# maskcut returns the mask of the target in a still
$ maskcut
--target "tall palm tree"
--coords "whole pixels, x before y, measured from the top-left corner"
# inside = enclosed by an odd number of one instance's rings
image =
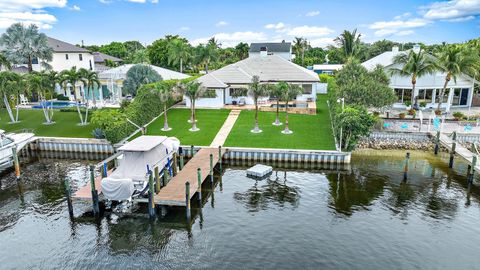
[[[183,66],[186,61],[191,57],[191,50],[190,46],[185,40],[181,39],[173,39],[167,44],[168,62],[170,64],[177,65],[177,63],[180,67],[180,73],[183,73]]]
[[[160,130],[165,131],[169,131],[173,128],[170,128],[168,124],[167,109],[168,104],[172,101],[174,92],[173,90],[174,90],[171,85],[165,82],[160,82],[155,84],[154,88],[152,90],[159,98],[161,103],[163,104],[164,120],[164,125],[162,129]]]
[[[255,108],[255,125],[253,129],[250,131],[253,133],[259,133],[263,131],[259,128],[258,121],[258,102],[259,98],[266,96],[269,92],[269,85],[260,83],[260,81],[259,76],[256,75],[252,77],[252,80],[249,86],[248,95],[252,97],[254,102]]]
[[[80,121],[80,125],[84,125],[85,124],[80,108],[80,100],[77,99],[76,92],[76,83],[81,82],[85,88],[86,83],[87,84],[83,77],[83,72],[80,71],[75,68],[77,67],[73,67],[69,70],[65,70],[60,73],[60,78],[61,76],[60,84],[64,86],[65,92],[65,94],[68,88],[69,83],[72,88],[74,93],[74,97],[76,102],[77,111],[79,115]]]
[[[53,94],[55,85],[55,78],[56,72],[52,71],[53,72],[43,72],[39,73],[37,72],[33,72],[25,75],[26,90],[31,93],[37,93],[44,115],[45,120],[44,124],[53,124],[53,111],[52,106],[48,104],[47,95]]]
[[[195,101],[199,98],[205,93],[206,89],[201,83],[194,81],[190,81],[185,84],[181,84],[177,88],[181,91],[181,95],[182,94],[189,98],[191,103],[191,118],[192,128],[188,130],[193,132],[201,130],[196,126]]]
[[[7,58],[1,53],[0,54],[0,69],[1,71],[4,66],[7,70],[10,70],[11,69],[11,65]]]
[[[352,60],[352,59],[357,57],[360,51],[361,41],[360,42],[361,34],[357,33],[357,28],[352,31],[344,30],[334,41],[342,50],[343,57],[345,62]]]
[[[214,41],[210,41],[207,45],[199,45],[197,48],[197,53],[196,51],[197,56],[197,60],[199,64],[203,65],[205,69],[205,72],[208,73],[208,70],[209,64],[217,59],[219,55],[218,50],[218,44],[213,40]]]
[[[302,67],[304,64],[304,59],[305,51],[308,49],[309,45],[306,39],[301,37],[295,37],[294,42],[292,43],[294,43],[293,47],[296,55],[299,56],[301,56],[301,61]]]
[[[235,47],[235,55],[241,60],[242,60],[248,57],[249,47],[249,46],[247,43],[241,42]]]
[[[43,61],[51,61],[53,56],[53,50],[49,45],[47,36],[44,34],[39,32],[37,26],[33,24],[26,26],[20,23],[15,23],[8,28],[4,34],[0,38],[0,45],[4,46],[4,52],[5,56],[11,63],[20,64],[28,63],[28,69],[30,73],[34,70],[32,65],[34,58]]]
[[[437,65],[438,69],[446,73],[445,80],[443,88],[440,93],[438,101],[438,105],[437,110],[440,110],[444,95],[447,87],[452,78],[456,82],[458,76],[459,76],[463,73],[468,74],[474,77],[479,74],[478,69],[480,69],[480,59],[479,55],[472,50],[468,48],[464,48],[459,45],[445,45],[437,55]]]
[[[303,90],[303,89],[300,85],[294,84],[289,83],[288,86],[287,90],[284,94],[282,99],[285,103],[285,111],[286,115],[285,122],[285,129],[281,132],[284,134],[291,134],[294,132],[289,129],[288,114],[288,110],[289,102],[295,99],[298,95],[302,94]]]
[[[17,122],[14,116],[13,115],[12,109],[9,98],[13,93],[13,96],[16,92],[16,88],[20,87],[20,82],[21,78],[19,74],[9,71],[3,71],[5,72],[0,72],[0,94],[2,95],[4,104],[7,110],[7,112],[11,121],[11,123],[13,123]]]
[[[88,98],[92,97],[93,107],[96,108],[96,100],[94,92],[95,87],[96,88],[100,90],[98,91],[102,91],[99,88],[101,84],[99,80],[98,75],[95,71],[91,71],[83,68],[79,70],[79,73],[81,73],[82,79],[85,85],[84,86],[86,89],[85,95],[87,100],[86,105],[86,111],[83,124],[88,124],[88,119],[89,105]]]
[[[288,88],[288,84],[285,82],[279,82],[271,89],[270,94],[276,98],[276,119],[274,123],[271,124],[278,126],[282,125],[282,124],[279,119],[279,105],[280,101],[285,93],[287,92]]]
[[[390,71],[391,74],[397,74],[403,76],[411,76],[412,90],[411,100],[412,108],[418,108],[417,100],[417,96],[415,93],[415,88],[417,81],[417,79],[428,74],[432,74],[437,69],[431,58],[421,49],[417,51],[414,48],[407,53],[401,53],[395,56],[393,60],[393,63],[401,66],[401,68],[392,68]]]

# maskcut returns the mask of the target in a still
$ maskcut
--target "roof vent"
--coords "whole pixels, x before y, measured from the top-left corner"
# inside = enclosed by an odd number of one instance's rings
[[[265,45],[264,47],[261,47],[260,50],[260,56],[261,56],[263,57],[268,55],[268,49]]]

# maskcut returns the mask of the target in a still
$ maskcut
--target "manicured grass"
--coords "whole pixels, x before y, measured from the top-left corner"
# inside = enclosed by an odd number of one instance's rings
[[[53,118],[56,124],[51,125],[44,125],[45,120],[44,118],[43,111],[39,109],[26,109],[20,110],[19,115],[20,123],[9,124],[10,119],[5,108],[0,111],[0,129],[7,131],[17,131],[23,129],[33,129],[36,136],[59,137],[68,137],[87,138],[91,138],[92,136],[93,125],[80,126],[76,125],[80,122],[78,114],[75,112],[62,112],[55,110]]]
[[[164,123],[164,119],[163,115],[147,127],[147,135],[159,135],[177,137],[180,141],[182,145],[186,145],[209,146],[222,126],[228,115],[231,110],[219,109],[197,109],[196,112],[197,126],[201,131],[193,132],[189,131],[191,124],[187,122],[190,117],[190,109],[172,109],[168,111],[168,122],[172,130],[165,132],[161,131]]]
[[[242,111],[226,141],[225,146],[238,147],[267,148],[296,149],[335,150],[334,140],[331,127],[331,123],[326,102],[326,95],[319,95],[317,101],[317,115],[311,115],[289,114],[289,127],[293,134],[287,135],[280,133],[284,129],[285,115],[284,111],[280,113],[280,119],[284,125],[276,126],[272,125],[275,119],[275,113],[269,112],[259,112],[259,125],[263,132],[258,134],[251,133],[250,131],[254,126],[254,119],[255,111]]]

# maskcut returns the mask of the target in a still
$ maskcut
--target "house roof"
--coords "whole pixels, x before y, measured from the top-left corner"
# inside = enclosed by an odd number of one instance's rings
[[[250,47],[249,52],[260,52],[261,47],[267,47],[268,52],[291,52],[291,43],[289,42],[280,42],[278,43],[251,43]]]
[[[393,58],[397,55],[403,53],[405,53],[405,51],[396,51],[398,52],[391,51],[387,51],[370,59],[362,63],[363,66],[369,70],[372,70],[378,65],[385,67],[389,66],[393,64]]]
[[[89,53],[89,51],[87,49],[75,46],[75,45],[53,38],[49,37],[47,37],[49,46],[55,51],[53,52],[80,52]]]
[[[99,73],[99,79],[113,79],[117,80],[126,79],[126,74],[130,68],[137,64],[127,64],[103,71]],[[185,79],[191,76],[171,70],[148,64],[144,64],[149,66],[155,70],[161,76],[163,80],[178,79]]]
[[[316,70],[335,70],[335,71],[339,70],[343,68],[343,64],[315,64],[317,65],[313,65],[313,69]]]
[[[207,88],[225,88],[229,85],[234,84],[246,84],[251,83],[252,78],[256,75],[259,76],[261,82],[278,82],[282,81],[291,82],[319,82],[319,78],[316,73],[275,55],[266,55],[268,56],[256,57],[250,57],[219,69],[197,79],[200,82]]]
[[[99,52],[93,52],[94,60],[95,63],[104,63],[106,59],[114,62],[121,62],[122,60],[122,59],[112,56]]]

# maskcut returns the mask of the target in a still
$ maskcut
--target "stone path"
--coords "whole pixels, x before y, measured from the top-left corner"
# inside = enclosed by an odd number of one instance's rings
[[[223,125],[212,142],[210,146],[210,147],[214,147],[223,146],[227,138],[240,114],[241,110],[232,110],[229,114]]]

